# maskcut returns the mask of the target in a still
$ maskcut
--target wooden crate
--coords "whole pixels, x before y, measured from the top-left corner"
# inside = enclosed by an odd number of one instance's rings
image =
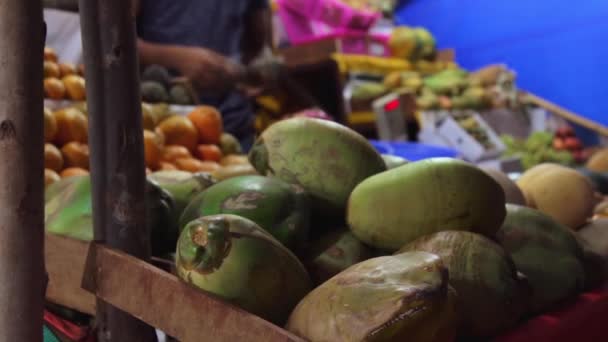
[[[201,341],[204,335],[204,340],[229,342],[236,341],[303,341],[302,339],[260,318],[193,287],[181,281],[173,275],[148,263],[118,251],[92,243],[87,243],[47,233],[45,239],[46,244],[45,259],[49,280],[46,297],[49,301],[87,313],[94,314],[96,297],[128,313],[154,327],[181,341]]]

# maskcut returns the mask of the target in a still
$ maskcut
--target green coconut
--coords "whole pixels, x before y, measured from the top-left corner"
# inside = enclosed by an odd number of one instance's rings
[[[91,185],[89,175],[65,178],[53,185],[57,187],[49,188],[53,195],[47,199],[45,206],[45,225],[47,232],[84,241],[92,241],[94,236]],[[152,182],[146,182],[145,202],[146,216],[146,224],[151,235],[150,240],[153,255],[162,257],[174,249],[177,238],[177,227],[173,218],[174,202],[170,195]]]
[[[178,277],[189,284],[218,296],[248,311],[276,324],[283,324],[291,311],[297,304],[311,289],[311,281],[304,267],[293,254],[269,234],[258,226],[254,222],[239,216],[222,214],[198,218],[185,226],[178,241],[176,253],[176,265]]]
[[[373,251],[367,246],[360,241],[347,229],[338,230],[326,234],[314,243],[309,254],[309,260],[306,264],[310,274],[316,284],[320,284],[351,266],[372,257]]]
[[[378,153],[364,137],[349,128],[331,121],[309,118],[298,117],[277,122],[264,131],[255,143],[249,154],[250,161],[260,174],[279,178],[289,183],[298,184],[313,197],[314,212],[329,216],[343,217],[348,198],[355,186],[368,177],[386,170],[386,165]]]
[[[310,213],[308,195],[298,186],[285,183],[279,179],[253,175],[230,178],[210,187],[193,198],[180,217],[180,227],[184,227],[189,222],[202,216],[221,214],[231,214],[241,216],[249,219],[268,232],[280,242],[294,251],[299,251],[305,247],[308,237]]]
[[[583,255],[583,251],[577,241],[574,233],[548,216],[536,210],[530,208],[508,204],[507,209],[507,216],[502,228],[497,234],[497,240],[511,256],[518,270],[526,276],[533,290],[529,308],[534,312],[541,312],[583,290],[585,282],[585,275],[584,266],[581,262]]]
[[[443,231],[423,237],[403,247],[398,253],[417,251],[423,251],[439,255],[443,261],[449,272],[449,283],[455,289],[458,296],[458,305],[461,316],[460,334],[464,336],[481,337],[488,337],[493,336],[515,325],[526,309],[527,292],[528,288],[525,282],[518,274],[513,262],[507,253],[497,244],[487,238],[475,233],[460,231]]]
[[[192,173],[183,171],[171,170],[165,171],[158,171],[148,175],[148,180],[153,182],[172,195],[175,203],[174,212],[174,222],[178,221],[183,211],[193,198],[200,193],[217,182],[209,175],[205,173]]]
[[[501,226],[505,216],[505,195],[500,185],[484,172],[473,165],[450,158],[434,158],[408,164],[368,178],[357,186],[350,196],[347,217],[348,223],[355,236],[368,245],[394,252],[404,245],[422,236],[445,230],[463,230],[476,232],[488,236],[493,236]]]
[[[286,328],[295,334],[310,341],[321,342],[348,341],[402,341],[435,342],[452,341],[455,334],[456,318],[453,294],[448,288],[448,274],[440,259],[434,254],[414,252],[371,259],[352,266],[316,288],[299,303],[290,316]]]

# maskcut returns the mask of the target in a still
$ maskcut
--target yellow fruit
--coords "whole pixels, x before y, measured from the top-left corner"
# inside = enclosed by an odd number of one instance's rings
[[[84,169],[76,167],[72,167],[74,168],[68,168],[63,170],[60,174],[61,178],[66,178],[74,176],[80,176],[89,175],[88,171]]]
[[[592,156],[587,163],[586,167],[590,170],[597,172],[608,172],[608,148],[599,150],[599,151],[592,155]]]
[[[69,63],[61,63],[58,65],[61,77],[65,77],[71,75],[76,74],[76,68],[73,64]]]
[[[198,144],[198,131],[194,124],[187,118],[182,116],[173,116],[163,121],[158,125],[158,129],[165,135],[165,141],[167,145],[180,145],[186,147],[190,152],[194,152]]]
[[[574,170],[560,165],[546,163],[537,166],[525,172],[517,183],[524,193],[529,205],[552,217],[558,222],[575,230],[580,229],[592,216],[596,201],[593,186],[588,178]]]
[[[54,183],[60,180],[61,178],[58,173],[54,171],[49,169],[45,169],[45,188]]]
[[[69,98],[75,101],[82,101],[86,99],[85,81],[84,78],[78,75],[73,74],[63,77],[62,80],[66,89]]]
[[[44,60],[43,65],[44,78],[48,78],[51,77],[58,78],[61,76],[61,72],[59,67],[57,63],[50,61],[45,61]]]
[[[89,169],[89,149],[88,145],[77,142],[70,142],[64,146],[61,150],[67,167],[75,167],[83,169]]]
[[[44,151],[45,163],[45,168],[58,172],[59,172],[63,169],[64,161],[61,151],[56,147],[52,144],[46,143]]]
[[[46,108],[44,108],[44,126],[45,142],[50,142],[54,140],[57,133],[58,129],[57,123],[55,117],[50,109]]]
[[[54,113],[55,118],[57,122],[58,130],[55,139],[57,145],[62,146],[70,142],[74,142],[86,143],[88,140],[88,121],[86,116],[78,110],[74,108],[65,108],[67,109],[60,110]]]
[[[48,61],[57,62],[58,60],[57,54],[56,53],[53,49],[49,47],[45,47],[44,50],[44,61]]]
[[[162,155],[163,145],[162,137],[153,132],[148,130],[144,130],[144,144],[145,160],[146,166],[153,170],[158,170]]]
[[[66,89],[62,81],[57,78],[53,77],[45,78],[43,83],[44,87],[45,96],[50,99],[59,100],[64,99],[66,94]]]

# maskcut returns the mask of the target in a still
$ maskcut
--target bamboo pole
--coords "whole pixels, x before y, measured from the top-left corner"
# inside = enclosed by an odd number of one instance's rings
[[[531,93],[526,93],[525,98],[528,102],[540,107],[562,118],[586,128],[595,132],[605,137],[608,137],[608,127],[604,126],[600,124],[590,120],[580,115],[565,109],[551,102]]]
[[[91,154],[94,228],[96,242],[122,251],[144,260],[150,260],[150,236],[145,224],[145,176],[141,111],[134,17],[131,13],[131,1],[117,0],[80,0],[79,5],[80,10],[87,85]],[[130,315],[98,299],[97,305],[98,341],[152,341],[156,339],[153,329]],[[128,278],[128,273],[120,275]]]
[[[0,86],[0,151],[2,158],[0,165],[0,341],[42,341],[42,333],[44,296],[46,279],[43,255],[44,219],[43,204],[43,124],[42,61],[45,33],[41,0],[0,0]]]

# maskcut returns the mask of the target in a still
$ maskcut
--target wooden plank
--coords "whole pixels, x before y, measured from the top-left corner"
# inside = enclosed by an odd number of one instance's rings
[[[46,293],[47,300],[91,315],[95,315],[95,296],[81,288],[81,284],[85,267],[85,263],[89,247],[89,243],[84,242],[47,233],[45,236],[45,260],[49,281]]]
[[[549,101],[531,93],[526,93],[525,98],[528,102],[543,108],[552,113],[569,121],[591,130],[603,136],[608,137],[608,127],[602,125],[586,118],[576,113],[572,112],[557,105]]]
[[[231,342],[236,341],[262,341],[266,342],[283,341],[303,341],[303,340],[276,326],[260,318],[190,286],[182,282],[176,277],[136,258],[100,245],[92,244],[86,271],[87,278],[83,282],[83,286],[94,293],[102,300],[126,312],[184,342],[197,341]]]

